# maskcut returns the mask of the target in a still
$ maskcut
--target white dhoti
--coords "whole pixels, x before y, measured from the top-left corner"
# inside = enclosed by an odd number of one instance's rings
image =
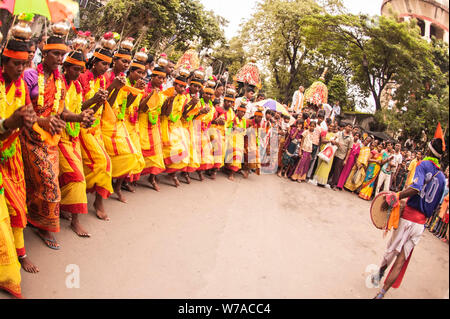
[[[388,245],[382,261],[381,267],[385,266],[389,266],[395,257],[400,253],[403,247],[405,254],[405,260],[408,259],[413,249],[418,243],[420,239],[425,228],[423,224],[416,223],[402,218],[400,218],[398,227],[393,233]]]

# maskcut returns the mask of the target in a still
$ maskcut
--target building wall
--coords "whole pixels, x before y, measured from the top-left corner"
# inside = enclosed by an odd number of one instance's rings
[[[432,36],[449,43],[449,1],[447,0],[384,0],[382,4],[381,11],[381,15],[390,15],[390,9],[397,13],[400,19],[405,20],[413,18],[418,19],[418,25],[421,27],[423,36],[428,39]]]

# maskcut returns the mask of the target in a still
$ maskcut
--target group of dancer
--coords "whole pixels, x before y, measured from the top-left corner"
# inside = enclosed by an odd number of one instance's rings
[[[125,39],[118,44],[112,32],[105,34],[88,61],[83,53],[83,39],[72,40],[72,49],[64,42],[68,30],[57,24],[52,26],[53,34],[47,37],[42,49],[42,61],[36,68],[30,67],[28,34],[20,28],[13,28],[1,54],[0,103],[1,188],[0,205],[0,287],[20,298],[20,266],[27,272],[36,273],[40,269],[26,256],[23,229],[29,224],[49,248],[57,250],[61,248],[54,234],[60,231],[60,217],[70,219],[73,232],[82,237],[90,236],[80,221],[80,215],[88,213],[87,192],[95,195],[94,208],[99,219],[110,220],[102,202],[113,194],[122,202],[127,203],[123,190],[134,192],[137,181],[144,176],[153,190],[160,191],[157,177],[164,173],[173,181],[175,188],[180,186],[179,178],[187,184],[191,183],[191,174],[195,173],[201,182],[207,174],[212,180],[222,168],[232,181],[237,171],[247,178],[252,171],[260,175],[259,144],[258,134],[263,116],[262,109],[255,110],[250,118],[243,118],[247,111],[245,106],[234,107],[236,93],[232,86],[228,86],[222,99],[214,99],[216,84],[214,80],[205,78],[202,68],[192,70],[186,65],[177,70],[172,82],[168,83],[167,74],[173,74],[173,64],[162,56],[151,72],[150,81],[146,82],[148,56],[144,50],[139,50],[133,55],[132,39]]]

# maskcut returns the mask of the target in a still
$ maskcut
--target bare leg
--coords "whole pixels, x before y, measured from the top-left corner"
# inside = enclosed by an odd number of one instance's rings
[[[198,176],[200,181],[203,181],[204,179],[203,172],[199,170],[200,171],[197,171]]]
[[[96,195],[94,205],[94,207],[96,211],[96,214],[98,218],[106,221],[109,221],[110,219],[106,213],[104,209],[103,203],[103,199],[97,192]]]
[[[215,169],[211,169],[211,171],[210,175],[211,179],[215,180],[216,178],[217,173],[217,169],[213,168]]]
[[[157,185],[156,175],[150,174],[148,180],[151,185],[152,185],[155,190],[159,192],[160,190],[158,183]]]
[[[228,178],[230,181],[234,181],[234,172],[233,170],[229,170],[228,177]]]
[[[377,299],[381,299],[384,295],[392,286],[396,280],[399,275],[404,264],[406,260],[404,249],[403,247],[402,249],[398,255],[392,267],[391,273],[389,275],[386,279],[382,290],[376,297]],[[377,298],[377,297],[381,297],[381,298]],[[382,294],[382,296],[379,295]],[[386,269],[385,267],[384,270]]]
[[[27,272],[31,273],[35,273],[39,272],[39,268],[31,262],[27,255],[26,254],[22,256],[19,256],[19,262],[20,262],[23,269]]]
[[[72,214],[71,227],[72,229],[78,236],[83,237],[89,237],[91,236],[82,226],[79,221],[79,214]]]
[[[191,182],[191,180],[188,172],[183,172],[182,175],[185,179],[187,184],[190,184]]]
[[[175,185],[175,187],[179,187],[180,185],[180,183],[176,175],[176,173],[170,173],[169,175],[174,183]]]
[[[116,183],[114,187],[114,191],[117,195],[118,196],[118,200],[124,203],[127,203],[127,201],[122,192],[122,185],[124,181],[124,179],[117,179]]]

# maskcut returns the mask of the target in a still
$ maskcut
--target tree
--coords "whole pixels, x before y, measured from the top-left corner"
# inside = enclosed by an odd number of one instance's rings
[[[197,0],[137,0],[133,1],[119,0],[112,0],[99,10],[91,12],[81,9],[80,13],[81,19],[80,28],[91,31],[98,37],[107,31],[114,31],[122,34],[122,37],[132,37],[140,40],[141,45],[151,47],[153,51],[161,52],[171,45],[177,50],[186,50],[188,40],[196,42],[202,47],[212,46],[217,41],[224,41],[223,31],[221,27],[226,21],[210,12],[205,10],[202,4]]]
[[[256,11],[244,25],[241,31],[241,38],[246,45],[246,49],[259,60],[264,62],[265,66],[271,73],[270,84],[270,92],[274,97],[287,103],[292,93],[300,84],[306,87],[320,76],[319,69],[309,61],[314,59],[315,51],[320,40],[320,36],[314,33],[312,28],[307,23],[311,15],[324,14],[327,8],[335,9],[342,6],[340,1],[323,1],[324,7],[320,6],[315,0],[264,0],[257,4]],[[319,67],[323,70],[323,66]]]
[[[328,101],[332,103],[335,101],[339,101],[339,104],[343,110],[348,110],[353,111],[353,109],[350,105],[350,108],[348,107],[350,103],[348,103],[347,84],[345,79],[343,75],[337,74],[328,82],[327,88],[328,86]]]
[[[394,98],[399,104],[404,104],[412,92],[422,86],[425,76],[432,78],[439,76],[431,57],[432,56],[429,44],[421,38],[414,21],[408,22],[397,22],[394,18],[382,16],[370,17],[366,15],[353,15],[349,14],[333,16],[328,14],[320,17],[314,17],[313,26],[317,31],[321,30],[324,40],[324,44],[329,45],[328,51],[346,59],[348,64],[351,68],[353,84],[358,85],[362,91],[373,96],[377,111],[382,108],[381,97],[382,93],[388,84],[395,83],[397,88]]]

